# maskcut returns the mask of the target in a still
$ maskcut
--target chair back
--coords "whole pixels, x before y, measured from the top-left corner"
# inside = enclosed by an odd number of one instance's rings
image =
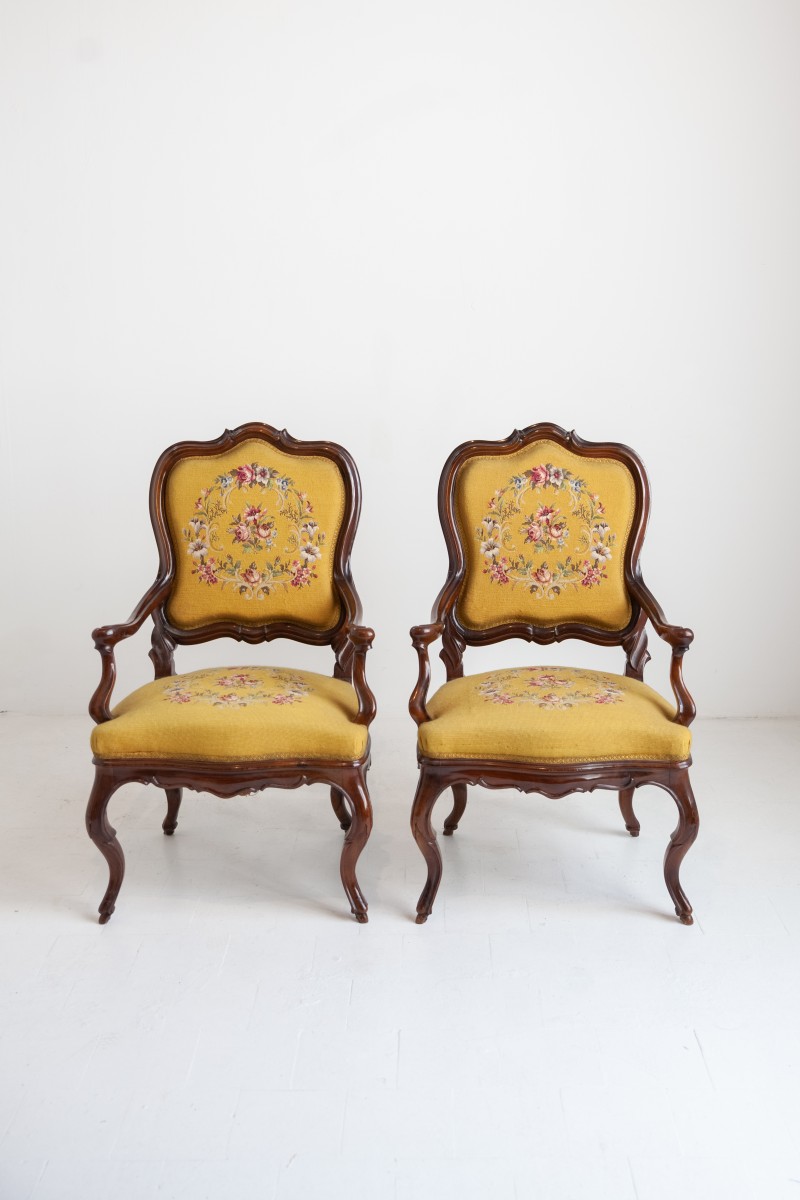
[[[552,424],[536,424],[500,442],[467,442],[452,453],[441,476],[439,498],[440,516],[450,555],[450,574],[437,602],[437,619],[444,622],[450,639],[473,645],[517,636],[545,644],[573,636],[604,644],[622,644],[635,630],[641,612],[627,585],[637,568],[647,517],[650,496],[643,466],[632,450],[619,444],[588,442]]]
[[[334,642],[343,627],[360,619],[360,606],[350,573],[350,554],[360,509],[360,482],[354,462],[344,448],[328,442],[302,442],[265,424],[248,424],[208,442],[181,442],[167,449],[157,463],[151,485],[151,514],[160,554],[162,576],[173,582],[157,623],[174,643],[196,642],[227,635],[254,643],[283,635],[315,644]]]

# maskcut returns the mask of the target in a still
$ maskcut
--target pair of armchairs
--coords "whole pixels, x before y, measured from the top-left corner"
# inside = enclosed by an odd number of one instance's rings
[[[101,924],[110,920],[123,879],[125,858],[106,814],[110,797],[125,782],[153,783],[167,793],[164,834],[174,834],[184,788],[228,796],[319,782],[330,786],[332,808],[345,834],[340,866],[342,882],[355,920],[366,923],[368,907],[355,873],[374,820],[366,780],[370,759],[369,726],[377,710],[364,667],[375,633],[364,625],[349,562],[361,505],[358,469],[346,450],[330,442],[303,442],[256,422],[208,442],[182,442],[164,451],[153,472],[149,505],[159,553],[158,576],[126,623],[97,628],[92,635],[102,661],[101,681],[90,702],[95,778],[86,814],[87,831],[109,866],[109,883],[99,908]],[[420,672],[408,706],[418,728],[419,782],[412,810],[412,832],[429,868],[415,918],[422,924],[431,913],[442,874],[442,858],[432,826],[432,809],[443,790],[452,789],[454,804],[443,831],[452,836],[464,814],[469,783],[557,796],[600,788],[616,790],[627,831],[640,833],[632,802],[635,788],[652,782],[672,794],[680,816],[664,857],[665,881],[681,923],[692,924],[692,909],[679,883],[680,863],[697,835],[698,815],[689,781],[690,725],[696,710],[681,675],[682,658],[693,638],[690,630],[670,625],[641,578],[639,557],[649,510],[648,481],[638,456],[622,445],[586,442],[552,424],[536,424],[500,442],[467,442],[452,453],[440,477],[439,513],[449,552],[449,574],[435,604],[431,623],[411,629]],[[219,637],[259,643],[282,637],[333,648],[333,676],[273,667],[219,668],[175,674],[174,648]],[[550,666],[524,667],[464,676],[463,650],[510,638],[545,644],[573,638],[624,650],[625,675]],[[151,616],[154,679],[111,708],[117,642],[137,632]],[[671,647],[674,706],[643,683],[648,621]],[[429,699],[429,646],[440,637],[448,681]]]

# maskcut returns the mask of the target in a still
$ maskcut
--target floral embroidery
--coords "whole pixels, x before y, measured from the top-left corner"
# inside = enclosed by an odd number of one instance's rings
[[[548,463],[534,466],[512,477],[506,485],[496,491],[476,533],[485,562],[484,571],[492,584],[523,584],[536,599],[555,599],[566,586],[592,588],[607,579],[606,564],[610,561],[616,536],[603,519],[605,510],[598,495],[589,492],[586,482],[567,469]],[[514,544],[510,522],[520,514],[523,518],[517,529],[523,540],[523,549],[518,551]],[[570,534],[569,522],[579,524],[573,552],[560,557],[558,553],[567,547]],[[567,512],[554,502],[558,499],[561,505],[568,503]]]
[[[563,710],[582,704],[592,703],[606,705],[624,701],[624,692],[609,675],[585,670],[536,667],[495,672],[476,686],[476,690],[488,702],[505,705],[520,703],[531,703],[542,709]]]
[[[263,599],[278,589],[309,587],[317,577],[316,565],[322,557],[325,535],[311,515],[314,509],[306,493],[297,489],[292,479],[273,468],[252,463],[234,466],[216,477],[211,486],[202,490],[195,503],[195,513],[183,531],[187,552],[193,561],[192,573],[203,585],[233,586],[245,599]],[[279,546],[278,515],[288,524],[288,538],[284,547]],[[221,542],[223,530],[235,548],[232,554]],[[268,503],[268,492],[274,497],[274,505]]]
[[[197,672],[188,677],[178,678],[167,684],[163,690],[163,699],[172,703],[185,704],[195,702],[230,708],[243,708],[255,703],[271,703],[279,705],[290,705],[302,701],[313,689],[304,679],[288,671],[272,668],[260,668],[258,675],[248,671],[224,672],[210,670]]]

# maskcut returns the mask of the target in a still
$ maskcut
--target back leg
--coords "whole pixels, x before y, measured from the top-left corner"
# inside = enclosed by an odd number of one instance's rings
[[[634,788],[630,788],[619,791],[619,805],[627,830],[632,837],[638,837],[640,830],[640,824],[634,812],[633,805]]]
[[[464,782],[452,785],[452,789],[454,800],[453,809],[445,821],[443,832],[445,836],[451,836],[457,829],[461,818],[465,810],[467,801],[467,786]]]
[[[109,867],[109,883],[98,910],[100,914],[99,924],[106,924],[115,910],[115,903],[124,877],[125,865],[124,855],[115,835],[115,831],[108,821],[106,811],[109,800],[119,786],[112,773],[108,768],[98,765],[96,769],[94,783],[87,806],[86,817],[86,828],[91,839],[103,855]]]
[[[352,819],[347,806],[346,798],[343,792],[333,786],[331,789],[331,804],[334,812],[340,824],[340,828],[346,832],[350,827]]]
[[[168,807],[166,816],[162,824],[162,828],[165,835],[172,835],[177,827],[178,821],[178,815],[181,803],[183,793],[181,788],[169,788],[165,789]]]

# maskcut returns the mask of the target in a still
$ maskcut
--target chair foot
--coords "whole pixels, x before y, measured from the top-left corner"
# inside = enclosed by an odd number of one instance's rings
[[[411,820],[412,833],[428,867],[428,876],[417,905],[416,923],[423,924],[431,913],[441,880],[442,872],[442,860],[436,837],[432,824],[432,811],[435,803],[443,789],[443,785],[434,777],[426,772],[424,766],[420,771],[420,775],[412,809]]]
[[[451,836],[457,829],[466,807],[467,799],[467,785],[462,783],[452,786],[454,801],[453,809],[445,821],[443,831],[444,836]]]
[[[346,834],[340,860],[340,873],[344,889],[350,903],[351,911],[359,923],[367,923],[368,919],[367,913],[368,905],[359,886],[356,875],[356,863],[370,835],[373,821],[372,808],[366,783],[365,774],[362,768],[355,768],[345,780],[340,790],[348,799],[352,815]]]
[[[170,788],[165,789],[168,807],[167,814],[162,824],[162,828],[165,835],[172,836],[177,828],[178,820],[178,815],[182,799],[182,788]]]
[[[681,863],[697,836],[699,825],[699,817],[688,774],[688,769],[684,768],[671,772],[669,784],[662,785],[673,797],[678,807],[679,815],[678,825],[672,834],[664,857],[664,875],[667,888],[675,906],[675,912],[681,924],[689,926],[693,924],[692,907],[681,886],[679,875]]]
[[[629,788],[619,791],[619,805],[625,824],[627,830],[632,837],[639,837],[640,829],[640,824],[634,813],[633,802],[634,788]]]
[[[86,817],[86,828],[91,839],[103,855],[109,867],[109,883],[98,909],[100,924],[106,924],[115,910],[115,903],[124,878],[125,866],[124,854],[107,817],[107,804],[119,785],[110,771],[102,766],[96,766],[94,783],[87,806]]]

